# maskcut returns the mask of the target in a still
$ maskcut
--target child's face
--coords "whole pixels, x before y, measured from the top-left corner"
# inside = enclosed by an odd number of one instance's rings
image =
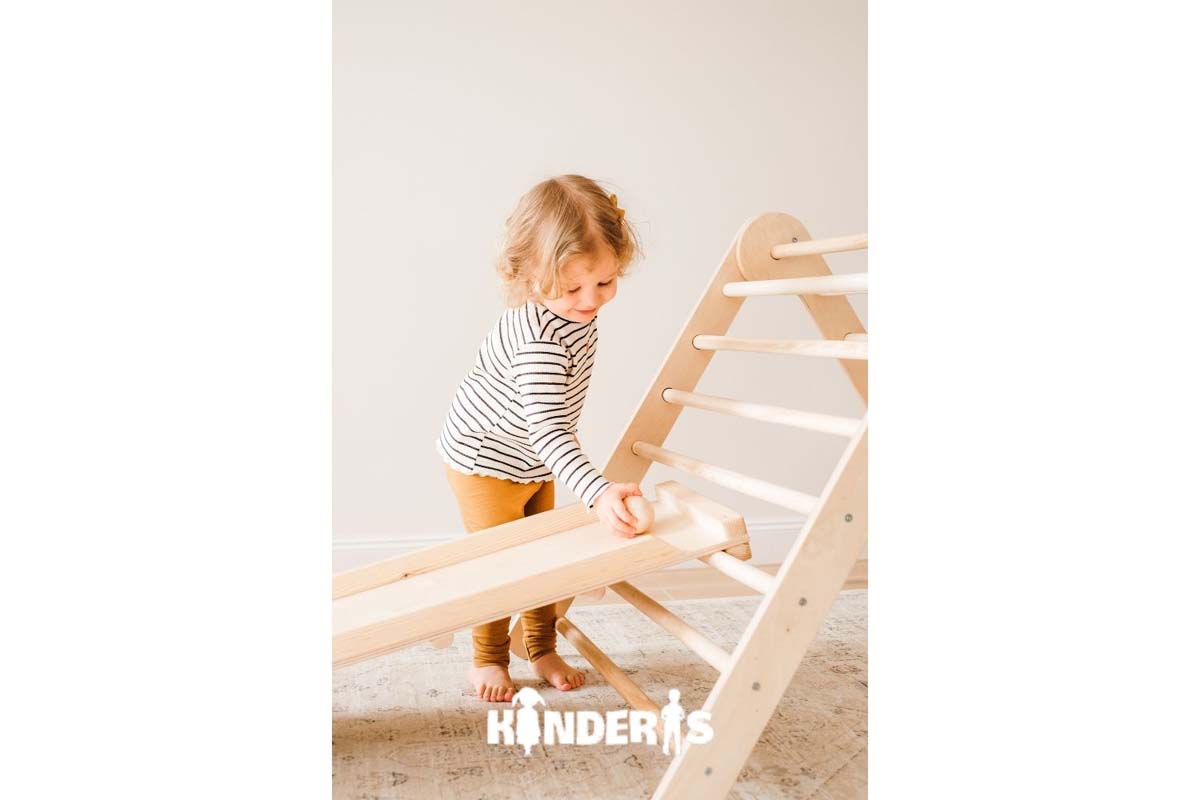
[[[614,255],[606,250],[600,254],[576,256],[565,263],[560,276],[561,296],[555,299],[543,300],[545,307],[562,317],[579,322],[590,322],[601,307],[610,301],[616,296],[618,264]]]

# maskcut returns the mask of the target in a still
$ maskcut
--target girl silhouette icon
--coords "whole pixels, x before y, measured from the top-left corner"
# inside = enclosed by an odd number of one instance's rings
[[[540,716],[535,707],[539,703],[545,706],[545,702],[538,692],[532,688],[527,686],[521,688],[513,697],[511,703],[515,706],[520,701],[521,707],[516,713],[516,740],[517,744],[524,747],[524,756],[530,755],[531,748],[540,741],[541,735]]]

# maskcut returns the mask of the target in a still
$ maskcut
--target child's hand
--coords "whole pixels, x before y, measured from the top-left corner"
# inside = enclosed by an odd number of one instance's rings
[[[612,483],[602,494],[593,505],[594,510],[599,518],[608,525],[614,534],[623,538],[633,538],[637,535],[635,527],[637,522],[636,518],[627,509],[623,501],[626,496],[642,496],[641,488],[635,483]]]

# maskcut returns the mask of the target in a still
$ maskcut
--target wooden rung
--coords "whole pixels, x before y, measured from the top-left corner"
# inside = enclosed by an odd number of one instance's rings
[[[768,594],[774,583],[774,577],[762,570],[721,551],[718,551],[698,558],[703,562],[761,594]]]
[[[633,452],[637,455],[696,475],[714,483],[777,505],[805,514],[811,513],[816,507],[818,498],[807,494],[713,465],[670,451],[642,441],[635,441],[632,446]]]
[[[868,338],[866,333],[848,333],[842,338],[846,341],[867,343]]]
[[[668,388],[663,391],[662,397],[667,402],[690,407],[814,431],[849,437],[853,436],[862,423],[856,419],[807,412],[775,406],[738,401],[731,399]]]
[[[659,715],[662,707],[650,700],[638,685],[605,654],[572,622],[566,617],[560,617],[556,620],[555,627],[626,701],[634,710],[647,711]],[[660,743],[663,739],[663,729],[660,717],[657,728]]]
[[[725,672],[730,665],[731,657],[729,653],[714,643],[679,617],[656,601],[627,582],[622,581],[611,585],[612,590],[656,623],[675,636],[699,656],[720,672]]]
[[[699,335],[693,338],[693,346],[700,350],[719,350],[770,353],[824,357],[855,360],[867,360],[867,342],[828,340],[791,340],[755,339],[723,336]]]
[[[731,282],[724,284],[722,291],[726,297],[736,297],[788,295],[811,295],[832,296],[866,292],[868,285],[868,273],[851,273],[847,274]]]
[[[815,240],[787,243],[776,245],[771,248],[771,257],[777,259],[801,256],[817,255],[858,250],[867,248],[867,233],[858,234]]]

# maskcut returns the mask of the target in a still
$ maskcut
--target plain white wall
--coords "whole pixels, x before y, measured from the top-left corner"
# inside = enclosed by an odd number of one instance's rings
[[[866,231],[866,4],[860,0],[667,4],[482,3],[410,4],[372,0],[334,0],[334,546],[380,539],[422,541],[463,529],[433,445],[454,390],[503,306],[491,262],[505,218],[522,192],[549,175],[572,172],[591,176],[611,187],[642,236],[646,251],[599,317],[601,343],[579,434],[590,457],[600,468],[741,223],[767,210],[792,213],[817,237]],[[686,409],[666,444],[672,449],[807,491],[819,492],[845,441]],[[720,352],[699,385],[699,391],[829,413],[860,415],[863,408],[835,362]],[[819,335],[797,298],[748,299],[731,332],[735,335],[800,338]],[[743,512],[751,523],[795,520],[794,514],[655,465],[642,486],[678,479]],[[835,272],[866,270],[864,252],[828,257]],[[576,499],[559,485],[559,505]],[[865,322],[865,300],[852,299]]]

